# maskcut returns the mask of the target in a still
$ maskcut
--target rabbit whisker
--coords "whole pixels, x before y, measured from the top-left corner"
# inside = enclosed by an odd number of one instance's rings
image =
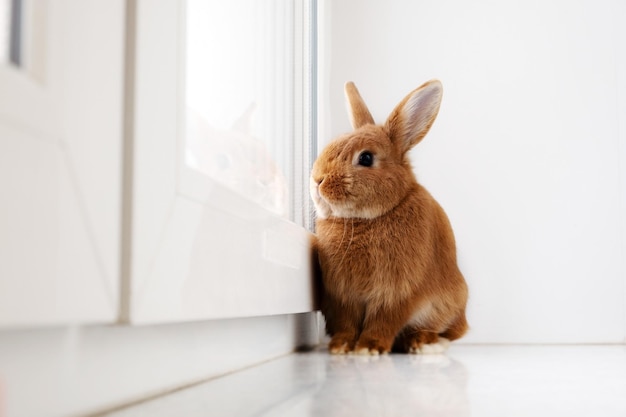
[[[348,219],[344,218],[344,222],[343,233],[338,246],[337,244],[337,248],[335,251],[332,255],[331,258],[335,258],[335,257],[339,252],[341,250],[341,246],[344,240],[346,232],[347,220]]]
[[[338,265],[341,266],[346,256],[349,251],[351,245],[353,241],[354,235],[354,218],[351,218],[351,236],[345,251]],[[347,223],[347,218],[346,221]]]

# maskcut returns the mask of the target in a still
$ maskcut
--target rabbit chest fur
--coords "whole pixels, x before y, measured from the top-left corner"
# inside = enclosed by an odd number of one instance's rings
[[[320,260],[324,273],[324,284],[328,294],[344,303],[367,303],[372,306],[390,304],[396,300],[410,298],[414,293],[427,291],[428,281],[425,277],[435,271],[428,271],[440,265],[429,261],[432,256],[427,252],[434,252],[436,243],[425,217],[430,213],[428,199],[420,198],[419,193],[425,193],[425,189],[416,187],[415,191],[395,209],[376,219],[349,218],[335,218],[318,220],[317,225],[318,236],[320,243]]]

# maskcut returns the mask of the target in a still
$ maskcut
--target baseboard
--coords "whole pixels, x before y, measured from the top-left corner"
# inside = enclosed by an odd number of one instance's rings
[[[318,330],[316,313],[287,315],[152,326],[96,326],[4,331],[0,332],[0,400],[0,416],[14,417],[92,415],[152,397],[290,353],[299,347],[317,344]]]

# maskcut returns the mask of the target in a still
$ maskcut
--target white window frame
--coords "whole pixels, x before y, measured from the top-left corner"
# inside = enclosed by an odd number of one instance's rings
[[[310,225],[310,212],[304,184],[312,152],[298,143],[296,166],[292,191],[302,195],[299,225],[271,213],[208,178],[185,178],[185,170],[180,167],[181,132],[183,97],[184,1],[158,0],[138,0],[134,11],[128,15],[131,20],[127,58],[127,76],[129,80],[127,103],[124,222],[126,226],[122,270],[122,320],[133,323],[155,323],[310,312],[314,310],[309,242],[310,235],[303,226]],[[303,66],[294,76],[301,81],[301,101],[309,104],[296,114],[296,129],[303,135],[310,135],[312,109],[307,78],[311,71],[306,57],[302,57]],[[314,4],[308,0],[301,2],[295,15],[308,25],[308,13],[314,11]],[[309,26],[303,26],[302,45],[311,42],[306,35]]]

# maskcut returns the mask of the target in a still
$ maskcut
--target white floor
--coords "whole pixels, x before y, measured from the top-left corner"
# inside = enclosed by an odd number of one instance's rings
[[[511,346],[453,345],[445,355],[385,355],[378,357],[348,356],[331,356],[324,350],[290,355],[131,407],[107,415],[111,417],[164,416],[372,416],[545,416],[626,416],[626,346]]]

